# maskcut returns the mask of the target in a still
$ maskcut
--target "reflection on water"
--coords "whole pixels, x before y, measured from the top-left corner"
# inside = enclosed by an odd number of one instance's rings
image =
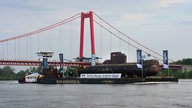
[[[69,84],[63,85],[55,84],[57,85],[27,84],[18,84],[17,81],[0,81],[0,108],[48,108],[96,108],[144,108],[192,108],[192,102],[191,104],[192,96],[192,80],[179,80],[179,83],[141,83],[133,84],[117,85],[99,84],[95,85],[85,84],[77,85],[79,84]]]

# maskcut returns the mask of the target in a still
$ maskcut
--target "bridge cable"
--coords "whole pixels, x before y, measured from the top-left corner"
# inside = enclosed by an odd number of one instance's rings
[[[39,38],[39,33],[36,35],[38,35],[37,38],[38,39],[37,43],[38,47],[37,51],[41,50],[40,49]]]
[[[96,14],[94,12],[94,16],[95,15],[107,24],[120,33],[126,37],[139,45],[148,50],[162,57],[164,57],[162,55],[156,52],[151,49],[150,49],[147,47],[141,44],[135,40],[131,38],[125,34],[120,31],[116,28],[110,24],[102,18]],[[175,60],[170,59],[169,60],[173,62]]]
[[[49,51],[51,51],[50,48],[50,28],[48,32],[49,34],[48,33],[49,39],[48,37],[49,41],[48,40],[49,44],[48,42],[49,47]]]
[[[71,17],[59,22],[46,27],[36,30],[31,32],[16,36],[16,37],[7,38],[7,39],[0,40],[0,43],[4,42],[18,39],[23,38],[28,36],[32,36],[33,35],[41,32],[46,31],[59,26],[65,24],[74,20],[80,17],[80,13],[77,14]]]
[[[32,48],[31,41],[31,37],[29,37],[29,48],[30,46],[29,52],[30,50],[29,56],[30,61],[31,59],[31,54]]]
[[[15,55],[15,61],[17,57],[17,47],[16,46],[17,44],[15,39],[15,46],[14,44],[15,48],[15,52],[14,57]]]
[[[28,36],[26,39],[26,46],[25,44],[26,48],[26,58],[28,61]],[[15,41],[16,41],[16,40],[15,39]]]
[[[102,56],[103,50],[103,40],[102,42],[103,38],[103,32],[101,26],[100,29],[100,55],[102,58],[103,54]]]
[[[60,37],[60,54],[61,52],[61,40],[62,42],[61,33],[61,24],[60,26],[60,30],[59,28],[60,35],[59,33]]]
[[[6,47],[7,51],[6,49],[7,60],[8,58],[8,42],[6,42]]]
[[[140,48],[128,42],[122,38],[120,37],[116,34],[112,32],[108,29],[102,25],[98,23],[98,22],[94,20],[95,23],[102,27],[109,32],[124,42],[131,45],[133,47],[137,49],[138,49]],[[150,55],[157,59],[161,61],[163,60],[161,59],[156,57],[152,55]],[[144,50],[143,52],[147,54],[146,50],[145,52]]]
[[[112,35],[113,34],[109,33],[110,41],[110,52],[112,52]]]
[[[119,51],[121,51],[121,40],[120,38],[119,41]],[[121,39],[121,36],[119,32],[119,36]]]
[[[69,29],[70,28],[69,32],[70,30],[70,59],[72,59],[73,55],[72,57],[73,51],[73,43],[74,45],[73,41],[72,43],[73,37],[72,31],[73,33],[72,28],[72,23],[70,23],[69,27],[70,25]]]

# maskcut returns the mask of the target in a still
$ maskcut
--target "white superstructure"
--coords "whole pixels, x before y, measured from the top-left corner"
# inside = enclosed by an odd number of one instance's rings
[[[43,76],[38,73],[33,73],[25,76],[25,82],[28,83],[33,83],[37,82],[37,78],[39,78]]]

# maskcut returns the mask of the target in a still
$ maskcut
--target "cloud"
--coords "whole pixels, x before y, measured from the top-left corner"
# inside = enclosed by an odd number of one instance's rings
[[[120,18],[121,20],[125,20],[127,22],[128,21],[129,22],[133,22],[144,21],[150,18],[152,15],[151,13],[125,13],[123,14],[122,14]]]
[[[186,0],[160,0],[159,6],[163,8],[168,8],[173,6],[177,4],[181,4],[186,2]]]
[[[109,4],[107,1],[78,1],[70,0],[72,1],[58,0],[53,1],[41,0],[30,0],[26,1],[14,0],[14,2],[11,0],[2,0],[0,3],[0,39],[4,39],[8,37],[12,37],[44,27],[65,19],[71,16],[81,12],[87,12],[91,10],[118,29],[124,33],[129,35],[136,40],[157,50],[162,50],[162,46],[161,44],[163,41],[163,48],[168,49],[169,45],[170,47],[170,52],[174,52],[172,46],[177,47],[177,49],[181,49],[184,54],[188,54],[189,58],[191,53],[187,49],[179,48],[182,44],[175,44],[175,42],[180,42],[181,38],[186,42],[184,43],[190,43],[191,30],[190,29],[192,25],[191,18],[191,10],[192,4],[191,0],[143,0],[135,1],[129,0],[120,2],[115,0],[111,0]],[[80,18],[75,22],[62,26],[63,30],[62,34],[65,36],[71,36],[70,27],[71,27],[79,32],[73,32],[74,36],[79,37]],[[95,23],[95,32],[96,36],[101,34],[102,31],[104,37],[109,35],[108,32],[99,28]],[[60,34],[54,32],[58,29],[54,29],[50,34],[58,38]],[[64,39],[62,43],[63,47],[70,44],[65,43],[70,39]],[[44,33],[40,33],[40,39],[45,35],[49,34],[49,31]],[[95,20],[104,24],[98,17],[94,17],[94,21]],[[175,52],[173,56],[183,56],[183,54],[177,54]],[[174,42],[174,46],[169,44],[170,40]],[[84,22],[87,24],[85,27],[89,27],[88,21]],[[89,31],[85,28],[85,32],[89,33]],[[179,37],[182,35],[187,37],[187,38]],[[44,43],[46,43],[46,39],[42,39]],[[163,39],[164,37],[168,38],[167,41]],[[77,27],[71,26],[72,25],[76,25],[77,22]],[[78,49],[76,53],[73,54],[78,54]],[[90,46],[89,42],[87,46]],[[103,45],[107,45],[105,42]],[[13,41],[13,46],[15,43]],[[58,48],[60,47],[58,43]]]

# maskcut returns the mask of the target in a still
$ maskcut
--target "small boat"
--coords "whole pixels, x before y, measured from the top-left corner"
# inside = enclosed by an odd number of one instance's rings
[[[25,76],[21,79],[18,80],[19,83],[37,83],[37,79],[43,77],[42,75],[36,72],[37,73],[30,73]]]

